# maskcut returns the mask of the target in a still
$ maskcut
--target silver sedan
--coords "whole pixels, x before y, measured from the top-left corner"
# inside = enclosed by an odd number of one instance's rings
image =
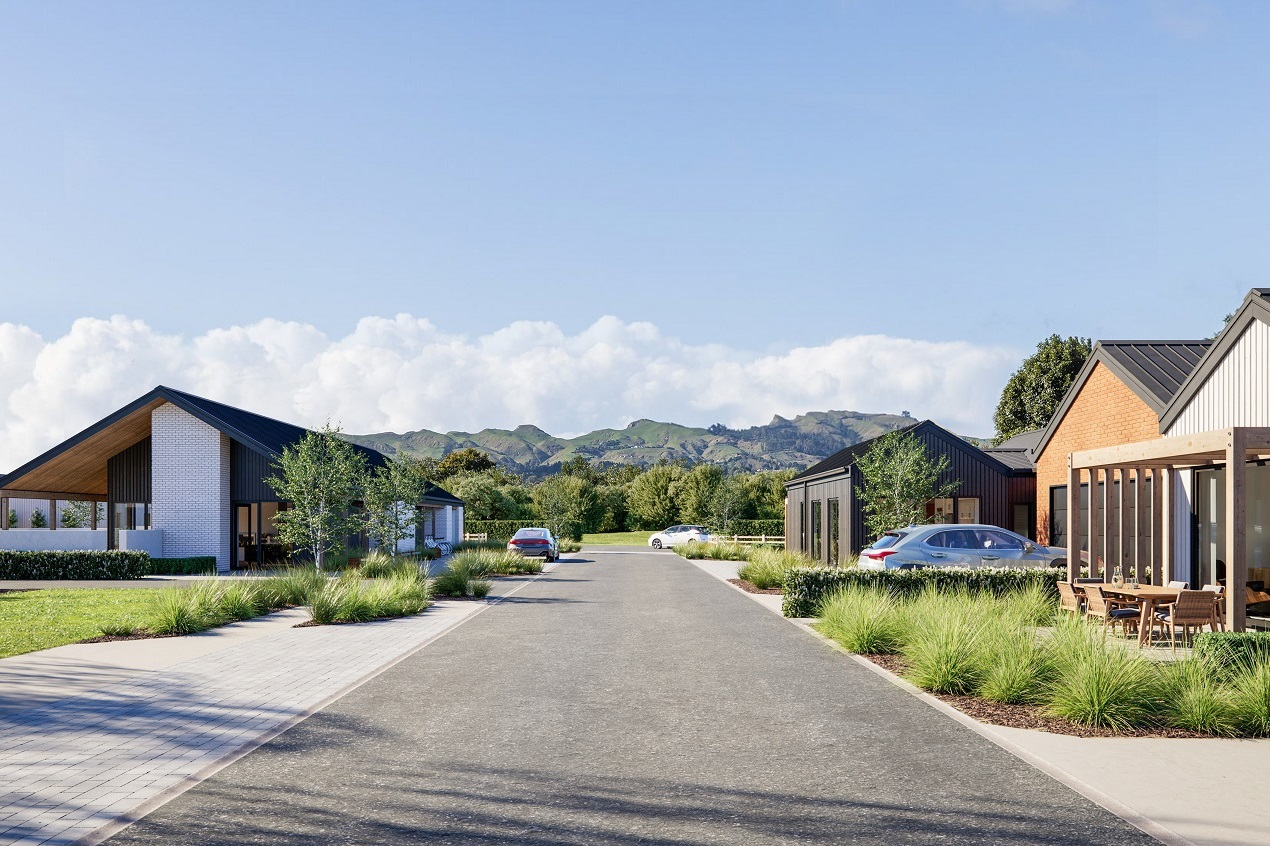
[[[909,569],[929,567],[996,567],[1029,568],[1066,565],[1066,549],[1038,545],[1025,537],[999,527],[979,524],[938,524],[921,526],[912,526],[887,532],[859,555],[859,566],[868,569]]]

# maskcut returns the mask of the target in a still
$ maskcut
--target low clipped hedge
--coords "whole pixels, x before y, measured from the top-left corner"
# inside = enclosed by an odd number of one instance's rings
[[[726,533],[719,534],[745,536],[785,536],[785,525],[783,519],[753,519],[749,520],[733,520]]]
[[[150,573],[150,556],[143,551],[18,551],[0,550],[0,579],[29,580],[122,580],[142,578]]]
[[[1210,660],[1219,665],[1229,667],[1263,661],[1270,660],[1270,631],[1245,631],[1243,632],[1201,632],[1194,637],[1194,650],[1196,657]]]
[[[794,568],[787,572],[784,583],[783,614],[788,617],[815,617],[822,602],[829,595],[844,587],[878,587],[902,597],[914,597],[930,585],[942,593],[964,589],[974,593],[988,593],[999,595],[1024,589],[1034,584],[1045,586],[1058,598],[1056,583],[1066,577],[1066,571],[1057,568],[1037,569],[990,568],[929,568],[905,570],[870,570],[854,568]]]
[[[151,558],[149,571],[150,575],[199,575],[218,570],[215,556],[192,556],[187,557]]]

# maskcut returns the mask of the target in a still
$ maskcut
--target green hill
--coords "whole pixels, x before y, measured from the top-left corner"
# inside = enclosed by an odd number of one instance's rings
[[[562,463],[580,455],[595,463],[650,465],[663,458],[714,463],[738,470],[802,469],[843,448],[916,422],[912,417],[844,411],[826,411],[799,415],[791,420],[776,416],[767,424],[737,431],[718,424],[705,429],[644,419],[636,420],[621,429],[601,429],[573,438],[557,438],[535,426],[523,425],[513,430],[485,429],[475,433],[418,431],[399,434],[389,432],[346,436],[351,440],[390,455],[400,452],[418,457],[439,458],[453,451],[469,447],[485,451],[507,469],[534,477],[552,472]]]

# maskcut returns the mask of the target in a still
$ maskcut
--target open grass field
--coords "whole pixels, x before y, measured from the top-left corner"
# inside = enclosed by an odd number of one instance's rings
[[[77,642],[101,634],[100,626],[104,623],[134,621],[139,624],[146,616],[158,592],[148,589],[59,589],[0,593],[0,658]]]
[[[638,531],[634,532],[602,533],[584,535],[582,541],[584,545],[633,545],[646,546],[649,538],[654,532],[648,531]]]

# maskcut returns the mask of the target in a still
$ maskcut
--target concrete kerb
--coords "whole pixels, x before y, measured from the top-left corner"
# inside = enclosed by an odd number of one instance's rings
[[[1170,846],[1201,846],[1195,842],[1151,820],[1089,784],[1016,744],[998,733],[988,724],[978,721],[864,657],[850,652],[812,627],[810,618],[788,618],[754,595],[731,583],[698,560],[685,559],[725,584],[818,640],[977,734],[1059,782],[1148,835]]]
[[[545,566],[542,572],[533,576],[504,594],[489,598],[476,605],[474,610],[404,653],[381,665],[271,729],[241,744],[222,758],[155,795],[123,816],[113,819],[76,841],[84,846],[96,846],[209,778],[287,731],[344,696],[372,680],[491,607],[516,594],[543,575],[552,572],[559,563]]]

